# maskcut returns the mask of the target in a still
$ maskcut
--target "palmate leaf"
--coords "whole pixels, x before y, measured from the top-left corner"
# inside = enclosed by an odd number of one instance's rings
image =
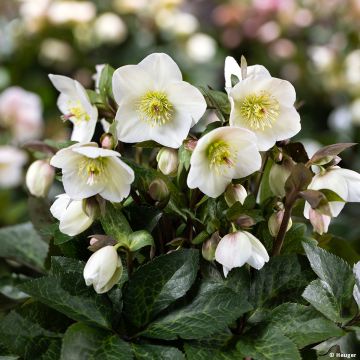
[[[0,257],[9,258],[17,261],[23,264],[39,269],[43,269],[48,249],[48,244],[41,239],[31,223],[25,223],[17,225],[11,226],[0,229],[0,237],[1,241],[0,252]]]
[[[253,328],[252,331],[241,337],[237,343],[236,347],[239,352],[238,358],[245,357],[250,357],[257,360],[301,360],[300,354],[295,344],[287,337],[281,333],[281,331],[274,328],[266,328],[260,327],[258,328]]]
[[[77,323],[70,326],[67,330],[64,336],[61,351],[61,355],[60,360],[78,360],[82,359],[91,360],[95,360],[99,359],[104,360],[129,360],[133,359],[133,356],[130,345],[112,332],[97,328],[91,327],[82,323]]]
[[[277,307],[269,314],[270,326],[279,329],[282,333],[288,337],[300,348],[323,341],[329,338],[341,336],[346,333],[331,321],[327,319],[318,312],[311,306],[306,306],[295,303],[286,303]]]
[[[309,302],[325,315],[329,317],[330,304],[332,304],[333,313],[330,317],[334,318],[336,312],[338,320],[341,319],[344,321],[351,318],[356,315],[357,307],[353,298],[353,291],[355,283],[354,275],[350,266],[342,259],[316,246],[308,244],[303,244],[308,259],[313,270],[319,277],[321,281],[312,282],[305,291],[303,295]],[[322,304],[327,304],[326,310]]]
[[[41,277],[24,283],[19,286],[21,290],[37,299],[41,302],[51,307],[73,319],[91,324],[96,324],[105,328],[110,327],[111,317],[111,306],[108,300],[104,296],[96,295],[91,288],[87,288],[82,276],[82,272],[84,264],[79,261],[65,258],[53,257],[51,272],[48,276]]]
[[[188,360],[234,360],[242,358],[237,350],[215,349],[198,345],[189,344],[185,344],[185,351],[187,359]]]
[[[181,351],[176,348],[167,346],[154,345],[148,344],[136,345],[138,344],[132,344],[133,353],[136,360],[185,360],[185,356]]]
[[[67,318],[47,307],[37,302],[33,302],[25,305],[11,312],[2,319],[0,323],[0,343],[5,347],[13,354],[20,356],[25,360],[42,359],[55,359],[59,358],[61,341],[62,335],[61,331],[65,329],[70,322]],[[49,357],[52,353],[53,357]]]
[[[136,326],[140,327],[147,323],[157,314],[177,299],[185,295],[195,280],[198,268],[199,255],[197,250],[184,249],[165,255],[157,257],[156,259],[141,267],[134,273],[124,294],[124,311],[125,315],[130,322]]]
[[[174,340],[179,337],[185,339],[201,339],[225,329],[229,325],[243,314],[251,309],[251,305],[230,288],[218,282],[209,282],[202,283],[194,299],[189,303],[157,319],[149,325],[142,335],[147,337],[168,340]]]

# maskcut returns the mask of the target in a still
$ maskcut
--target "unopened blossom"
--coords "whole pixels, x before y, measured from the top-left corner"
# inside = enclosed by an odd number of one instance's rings
[[[328,232],[328,228],[330,224],[331,220],[331,216],[326,215],[315,209],[310,208],[309,211],[309,218],[311,225],[312,225],[315,232],[321,235]]]
[[[27,154],[24,152],[13,146],[6,145],[4,146],[0,146],[0,188],[11,188],[20,185],[23,179],[23,167],[27,160]]]
[[[86,263],[83,274],[87,287],[92,285],[95,291],[100,294],[104,293],[108,291],[120,280],[123,270],[121,260],[114,246],[105,246],[93,253]]]
[[[176,175],[178,168],[178,154],[177,150],[171,148],[167,148],[165,147],[161,149],[160,149],[159,153],[158,153],[156,158],[158,163],[158,168],[164,175],[168,175],[172,176]]]
[[[223,265],[223,270],[225,277],[232,268],[243,266],[246,263],[258,270],[262,268],[265,263],[269,261],[269,257],[265,248],[259,240],[249,232],[243,231],[237,231],[224,236],[220,241],[216,249],[215,256],[216,261]]]
[[[31,164],[27,171],[26,176],[26,184],[28,189],[31,194],[37,197],[46,197],[53,182],[55,175],[55,169],[50,165],[48,161],[44,160],[37,160]]]
[[[240,184],[229,184],[224,194],[224,197],[227,204],[230,207],[236,203],[237,202],[241,202],[239,203],[243,204],[248,194],[247,193],[246,189]]]
[[[281,210],[276,212],[271,215],[268,221],[268,227],[270,234],[274,237],[276,237],[278,235],[281,225],[284,216],[285,210]],[[292,226],[292,219],[290,218],[288,223],[286,231],[289,231]]]
[[[211,131],[199,139],[191,157],[190,164],[191,165],[187,180],[188,188],[198,188],[205,194],[214,198],[223,193],[232,180],[245,177],[260,169],[261,165],[261,157],[256,144],[256,139],[253,133],[245,129],[234,127],[222,127]]]
[[[326,189],[331,190],[345,201],[329,201],[329,205],[332,217],[337,217],[345,205],[346,202],[360,202],[360,174],[354,171],[340,168],[339,166],[333,166],[319,173],[314,176],[308,188],[312,190],[319,190]],[[306,201],[304,209],[304,216],[309,219],[310,216],[310,204]],[[325,233],[328,225],[323,227]]]
[[[288,81],[275,78],[261,70],[253,70],[259,74],[248,76],[240,81],[232,88],[228,92],[231,105],[230,121],[230,125],[242,127],[250,130],[256,134],[259,150],[265,151],[272,147],[276,141],[284,140],[290,138],[298,133],[301,129],[300,122],[300,117],[294,106],[296,95],[294,87]]]
[[[182,80],[182,75],[179,68],[170,56],[162,53],[155,53],[148,56],[137,65],[127,65],[116,70],[113,76],[113,91],[115,99],[118,104],[118,110],[116,116],[118,137],[120,141],[132,143],[150,140],[155,141],[162,145],[173,148],[178,148],[187,136],[191,127],[197,123],[206,110],[206,103],[204,98],[197,88]]]
[[[10,87],[0,94],[0,125],[5,128],[10,130],[11,134],[16,142],[24,142],[30,140],[38,139],[41,135],[43,130],[42,105],[40,97],[34,93],[26,91],[19,87]]]
[[[94,217],[90,214],[86,214],[84,210],[84,200],[74,200],[70,198],[67,194],[58,195],[55,201],[50,208],[50,211],[55,218],[60,221],[59,228],[61,232],[70,236],[75,236],[81,233],[90,227],[94,221]]]
[[[272,166],[269,173],[269,186],[271,190],[274,195],[281,198],[285,196],[285,184],[287,180],[291,173],[291,171],[290,167],[285,164],[276,164],[276,163],[272,165]]]
[[[72,199],[79,200],[93,196],[98,194],[107,200],[114,202],[119,202],[124,198],[128,196],[130,191],[130,185],[134,179],[134,171],[118,157],[122,156],[118,152],[108,149],[98,148],[97,143],[84,143],[82,144],[76,144],[57,152],[52,158],[50,163],[51,165],[62,169],[62,178],[65,191]]]
[[[73,129],[71,137],[71,140],[81,142],[90,142],[94,134],[98,116],[98,112],[96,107],[92,105],[84,87],[77,81],[64,76],[50,74],[49,77],[55,87],[60,93],[57,104],[63,115],[62,119],[71,121],[73,124]]]

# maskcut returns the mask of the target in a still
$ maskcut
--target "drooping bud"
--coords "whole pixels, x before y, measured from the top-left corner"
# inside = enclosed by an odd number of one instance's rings
[[[194,150],[196,146],[198,141],[197,139],[191,139],[193,138],[185,140],[184,145],[185,149],[189,151],[193,151]]]
[[[48,161],[44,160],[38,160],[33,162],[28,169],[26,176],[26,185],[29,190],[31,194],[37,197],[46,197],[53,182],[55,174],[54,168],[50,165]]]
[[[122,265],[121,260],[114,246],[106,246],[93,253],[88,260],[85,266],[83,273],[84,278],[87,286],[93,285],[95,291],[99,294],[104,293],[110,290],[120,279],[122,275],[123,269]]]
[[[158,163],[158,168],[164,175],[175,176],[177,172],[179,159],[178,161],[178,153],[176,149],[169,148],[163,147],[159,152],[157,155],[156,159]]]
[[[216,248],[221,239],[218,232],[215,232],[211,237],[202,244],[202,255],[204,259],[208,261],[212,261],[215,260],[215,254]]]
[[[310,208],[309,213],[309,219],[313,227],[314,231],[320,235],[324,234],[322,233],[327,233],[328,229],[331,219],[331,217],[327,215],[324,215],[319,212],[315,209]]]
[[[281,197],[281,198],[285,196],[285,185],[286,181],[290,175],[291,171],[289,167],[284,164],[283,165],[277,164],[273,164],[270,171],[269,176],[269,184],[270,188],[274,195]]]
[[[247,196],[247,192],[245,188],[240,184],[229,184],[226,189],[225,193],[224,194],[225,200],[228,206],[230,207],[239,201],[242,205],[243,204]]]
[[[84,212],[89,218],[96,219],[100,214],[100,207],[96,197],[89,197],[91,198],[84,199],[82,203]]]
[[[116,141],[111,133],[105,133],[101,136],[100,141],[102,148],[107,149],[113,150],[116,146]]]
[[[281,224],[284,216],[285,211],[284,210],[280,210],[280,211],[273,213],[270,217],[268,221],[268,227],[270,234],[274,237],[276,237],[277,236],[280,229]],[[289,231],[292,226],[292,220],[290,217],[286,231]]]
[[[150,183],[149,188],[149,194],[151,198],[159,203],[165,203],[169,200],[170,194],[169,190],[165,182],[161,179],[155,179]]]

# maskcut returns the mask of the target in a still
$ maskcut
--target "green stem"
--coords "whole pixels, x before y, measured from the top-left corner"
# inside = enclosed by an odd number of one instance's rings
[[[258,177],[254,191],[254,195],[256,199],[257,198],[258,194],[265,170],[269,157],[269,153],[267,152],[266,151],[263,158],[262,165],[260,170],[260,174]]]
[[[132,275],[133,269],[133,255],[131,251],[129,250],[127,250],[126,255],[127,255],[126,258],[127,266],[128,276],[130,277],[131,273]]]

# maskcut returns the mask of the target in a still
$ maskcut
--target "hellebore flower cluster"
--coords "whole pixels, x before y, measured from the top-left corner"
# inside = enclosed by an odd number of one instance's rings
[[[221,112],[223,119],[210,124],[203,131],[195,124],[208,120],[205,112],[213,96],[221,96],[208,90],[201,90],[183,80],[180,69],[171,57],[162,53],[156,53],[148,56],[136,65],[127,65],[111,71],[108,65],[98,66],[95,78],[95,93],[87,92],[78,81],[59,75],[48,75],[59,93],[58,106],[64,118],[74,124],[71,139],[77,143],[53,152],[52,158],[37,160],[30,167],[25,181],[31,194],[38,197],[46,197],[54,180],[56,167],[61,170],[64,193],[57,196],[49,211],[59,222],[60,231],[72,237],[92,228],[99,214],[104,215],[108,210],[107,202],[113,203],[118,210],[145,201],[144,209],[153,206],[186,222],[175,231],[181,235],[168,243],[178,247],[201,243],[204,260],[221,264],[225,278],[233,268],[247,265],[259,270],[270,260],[257,226],[258,222],[267,221],[269,236],[274,238],[274,255],[292,224],[291,207],[302,194],[306,201],[304,213],[319,233],[326,232],[331,218],[337,216],[347,201],[360,201],[360,174],[340,168],[332,163],[322,167],[320,173],[314,175],[310,167],[316,163],[298,164],[278,142],[284,143],[300,131],[300,117],[294,105],[296,98],[294,87],[287,81],[272,77],[267,69],[261,65],[247,66],[243,60],[240,67],[232,57],[225,59],[225,91],[221,100],[231,106],[226,112]],[[123,270],[118,250],[127,253],[126,261],[130,272],[133,253],[142,247],[156,244],[151,234],[141,230],[133,232],[124,215],[121,229],[98,241],[94,236],[89,249],[94,252],[86,264],[83,275],[88,286],[92,285],[97,293],[107,292],[120,280]],[[262,180],[269,156],[274,160],[267,174],[270,194],[276,207],[258,217]],[[293,169],[300,165],[309,178],[303,190],[294,193]],[[313,197],[324,198],[323,189],[329,189],[339,197],[328,201],[330,212],[324,213]],[[105,132],[99,139],[94,135],[98,119]],[[121,156],[120,152],[127,155],[134,151],[137,164]],[[193,232],[202,239],[198,242],[191,242]],[[142,168],[144,156],[152,169]],[[136,143],[136,150],[126,143]],[[182,207],[175,204],[180,197]],[[142,149],[153,148],[148,154]],[[18,176],[18,170],[13,170],[14,176]],[[150,175],[141,175],[149,169]],[[185,237],[191,240],[186,244]]]

